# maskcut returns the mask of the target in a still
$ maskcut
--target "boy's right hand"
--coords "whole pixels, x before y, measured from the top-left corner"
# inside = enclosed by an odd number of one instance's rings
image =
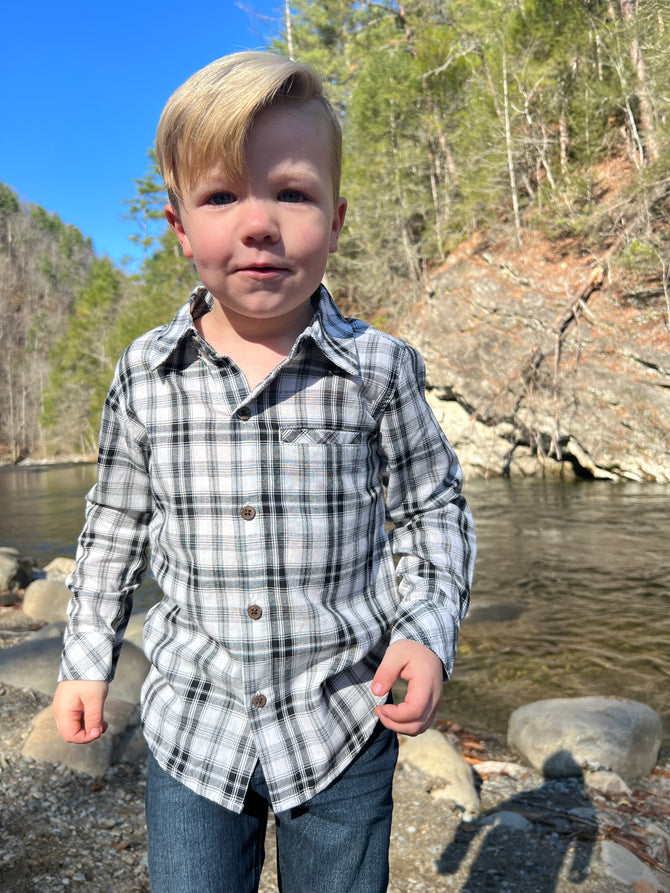
[[[97,739],[106,731],[108,724],[104,721],[103,712],[104,703],[109,689],[108,682],[73,680],[64,680],[59,683],[55,693],[52,706],[59,732],[65,741],[76,743],[88,743]]]

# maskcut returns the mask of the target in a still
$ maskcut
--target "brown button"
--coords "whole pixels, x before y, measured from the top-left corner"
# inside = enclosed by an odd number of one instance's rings
[[[242,508],[240,513],[242,518],[247,521],[254,520],[256,513],[255,509],[251,506],[246,505]]]
[[[252,701],[252,706],[257,709],[265,706],[267,702],[267,698],[263,695],[259,693],[253,696]]]
[[[263,611],[259,605],[255,605],[255,604],[248,607],[247,612],[249,617],[254,620],[262,618]]]
[[[245,406],[239,409],[237,414],[239,419],[246,422],[250,419],[251,415],[250,409]]]

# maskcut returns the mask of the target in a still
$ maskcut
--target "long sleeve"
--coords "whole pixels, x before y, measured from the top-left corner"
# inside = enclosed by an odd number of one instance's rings
[[[394,387],[380,423],[381,447],[386,463],[386,493],[387,517],[393,522],[392,547],[398,560],[397,569],[401,599],[393,628],[392,641],[404,638],[416,640],[430,647],[442,660],[447,678],[451,675],[460,623],[468,608],[476,547],[472,517],[461,491],[462,477],[457,458],[424,398],[425,370],[421,356],[412,348],[404,344]]]
[[[59,679],[112,680],[123,636],[132,607],[132,597],[146,569],[147,534],[152,508],[147,466],[147,452],[142,428],[124,406],[119,370],[103,408],[98,465],[98,480],[87,496],[86,522],[78,543],[76,569],[67,582],[73,594],[69,607]]]

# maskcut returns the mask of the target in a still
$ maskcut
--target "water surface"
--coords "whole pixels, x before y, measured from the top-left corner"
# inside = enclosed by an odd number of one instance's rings
[[[504,732],[511,709],[535,699],[593,694],[621,695],[645,702],[663,714],[666,740],[670,739],[670,486],[584,482],[569,484],[495,480],[470,482],[465,489],[475,517],[479,547],[470,615],[463,626],[454,679],[446,688],[440,715],[469,726]],[[77,538],[83,522],[85,493],[95,480],[95,468],[90,465],[0,469],[0,545],[11,545],[34,557],[41,567],[58,555],[74,556]],[[136,609],[146,609],[160,595],[150,577],[136,595]]]

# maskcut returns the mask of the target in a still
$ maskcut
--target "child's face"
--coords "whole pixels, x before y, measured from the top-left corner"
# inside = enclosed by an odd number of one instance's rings
[[[184,194],[179,211],[166,207],[167,220],[180,241],[185,255],[194,259],[201,280],[221,306],[231,323],[235,316],[277,322],[299,316],[323,277],[328,255],[336,250],[346,210],[345,199],[334,200],[326,128],[312,108],[290,109],[281,107],[266,109],[256,118],[248,137],[246,155],[247,173],[233,183],[222,169],[213,169]]]

